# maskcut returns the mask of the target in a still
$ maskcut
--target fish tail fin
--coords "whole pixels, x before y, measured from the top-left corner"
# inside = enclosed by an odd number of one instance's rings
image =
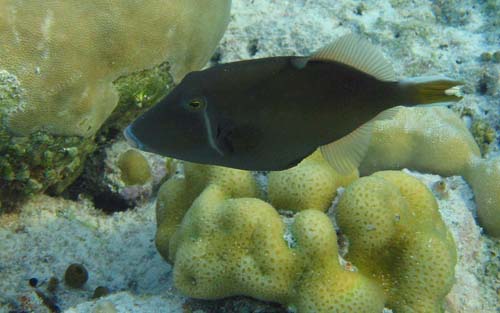
[[[455,102],[459,101],[462,97],[461,91],[459,87],[465,83],[442,76],[432,76],[430,77],[412,78],[401,82],[408,90],[410,99],[410,103],[426,105],[430,104]]]

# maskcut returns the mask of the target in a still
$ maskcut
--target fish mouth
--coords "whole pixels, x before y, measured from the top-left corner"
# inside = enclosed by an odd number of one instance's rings
[[[133,133],[131,124],[124,129],[123,134],[127,142],[132,148],[136,148],[142,150],[146,150],[143,148],[145,148],[143,144],[140,141]]]

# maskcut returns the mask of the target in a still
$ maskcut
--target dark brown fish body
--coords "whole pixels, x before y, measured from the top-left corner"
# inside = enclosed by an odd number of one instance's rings
[[[294,166],[320,146],[328,144],[347,135],[376,116],[380,112],[398,105],[413,105],[414,97],[411,85],[379,80],[373,76],[343,63],[331,61],[309,60],[303,57],[276,57],[223,64],[201,71],[188,74],[177,88],[157,105],[136,121],[126,130],[126,136],[133,141],[142,149],[193,162],[211,164],[249,170],[281,170]],[[204,107],[191,110],[189,105],[194,99]]]
[[[208,77],[202,80],[203,92],[209,103],[214,105],[216,112],[222,112],[215,114],[223,133],[219,143],[221,147],[233,146],[234,151],[227,153],[229,158],[234,157],[230,167],[244,168],[253,163],[252,169],[284,169],[294,165],[321,145],[327,144],[348,134],[383,110],[402,104],[397,95],[399,84],[392,82],[383,82],[343,64],[332,62],[311,62],[301,70],[292,64],[296,57],[279,57],[233,63],[212,68],[202,73]],[[217,87],[225,84],[228,89],[219,91]],[[387,94],[393,95],[393,99],[388,100]],[[225,143],[225,135],[229,135]]]

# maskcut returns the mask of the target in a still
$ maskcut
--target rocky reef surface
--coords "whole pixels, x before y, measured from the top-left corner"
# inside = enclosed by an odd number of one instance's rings
[[[107,215],[84,197],[76,201],[40,195],[27,202],[19,212],[0,216],[0,312],[53,312],[59,310],[72,312],[286,312],[286,308],[241,297],[212,301],[193,300],[182,296],[173,286],[172,269],[157,252],[154,242],[156,229],[153,194],[163,174],[172,172],[171,165],[149,155],[152,177],[142,188],[128,187],[120,181],[118,172],[120,155],[129,149],[124,142],[119,142],[107,152],[104,168],[108,174],[105,182],[111,191],[136,199],[134,209]],[[500,3],[496,1],[405,1],[393,0],[375,1],[289,0],[285,1],[253,0],[233,0],[232,15],[229,27],[211,63],[220,63],[243,59],[282,55],[306,55],[347,32],[362,33],[391,60],[399,78],[442,74],[465,81],[464,99],[454,107],[471,131],[481,150],[482,156],[489,159],[499,155],[498,135],[500,115],[499,70]],[[485,235],[477,223],[474,193],[459,175],[445,178],[436,175],[408,172],[426,184],[433,192],[439,204],[439,211],[457,246],[456,282],[445,300],[447,312],[498,312],[500,285],[500,241]],[[88,272],[88,279],[82,288],[70,288],[64,281],[65,270],[72,263],[82,264]],[[92,299],[98,286],[106,287],[110,294],[98,299]]]

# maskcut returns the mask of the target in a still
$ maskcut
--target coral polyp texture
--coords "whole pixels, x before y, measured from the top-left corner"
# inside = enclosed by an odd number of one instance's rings
[[[20,201],[48,189],[58,194],[80,175],[85,160],[97,147],[94,137],[98,131],[100,144],[118,132],[135,117],[154,104],[172,88],[173,81],[179,81],[187,72],[201,68],[208,61],[226,28],[231,4],[231,0],[198,1],[194,0],[112,1],[22,1],[0,0],[0,93],[0,211],[13,209]]]
[[[400,309],[404,312],[440,312],[442,300],[450,289],[453,281],[455,258],[455,245],[440,218],[435,200],[429,190],[420,182],[403,173],[382,173],[355,181],[342,197],[338,215],[353,246],[346,258],[359,268],[356,272],[351,265],[345,266],[340,261],[336,232],[331,220],[316,204],[317,194],[304,195],[314,207],[293,210],[293,202],[288,209],[299,212],[291,218],[284,219],[272,205],[262,199],[251,173],[213,166],[195,165],[186,163],[184,176],[173,177],[162,186],[158,196],[156,245],[161,255],[173,264],[174,285],[188,296],[204,299],[216,299],[239,295],[244,295],[293,307],[299,312],[381,312],[385,306]],[[321,163],[320,156],[314,155],[297,165],[309,168],[313,162]],[[280,194],[293,193],[293,188],[280,183],[272,188],[281,188]],[[315,180],[313,176],[322,171],[320,165],[316,170],[304,171],[303,175]],[[380,184],[372,191],[363,188],[363,184],[375,181]],[[287,172],[291,180],[298,173]],[[371,257],[375,264],[368,262]]]
[[[205,188],[210,185],[216,184],[225,190],[228,196],[235,198],[250,197],[258,197],[259,193],[259,189],[253,177],[249,172],[214,166],[207,166],[191,163],[184,163],[184,177],[174,176],[162,185],[158,193],[157,204],[157,217],[158,231],[156,237],[156,243],[158,250],[163,257],[169,261],[171,261],[169,250],[169,242],[170,238],[177,228],[192,203]]]
[[[336,216],[338,225],[350,241],[349,250],[345,258],[357,266],[359,271],[377,281],[383,288],[387,296],[387,306],[397,312],[441,312],[444,298],[454,284],[454,269],[456,262],[456,246],[439,213],[437,203],[429,189],[416,178],[399,171],[383,171],[360,179],[347,187],[338,205]]]
[[[225,30],[229,16],[230,0],[205,1],[189,0],[155,0],[146,2],[124,1],[21,1],[1,0],[0,5],[0,39],[3,43],[0,53],[0,68],[6,70],[15,75],[26,92],[26,103],[10,109],[9,127],[17,135],[27,135],[37,130],[46,130],[52,134],[88,136],[94,134],[117,105],[119,95],[112,82],[120,77],[167,62],[171,65],[171,73],[176,81],[182,78],[187,72],[201,68],[208,60]]]
[[[408,168],[422,172],[438,174],[444,176],[459,175],[463,176],[473,189],[477,205],[477,211],[479,222],[489,235],[500,237],[500,197],[498,193],[500,186],[500,158],[485,159],[481,158],[480,149],[463,121],[452,111],[446,108],[416,108],[401,108],[394,118],[375,122],[374,133],[366,156],[359,169],[361,175],[368,175],[379,170]]]
[[[287,170],[282,171],[270,172],[269,175],[268,189],[269,201],[276,209],[298,211],[309,209],[315,209],[324,211],[330,207],[332,201],[335,196],[335,191],[338,187],[346,185],[359,177],[357,170],[350,174],[346,175],[341,175],[334,170],[325,160],[318,150],[310,156],[302,161],[299,165]]]

